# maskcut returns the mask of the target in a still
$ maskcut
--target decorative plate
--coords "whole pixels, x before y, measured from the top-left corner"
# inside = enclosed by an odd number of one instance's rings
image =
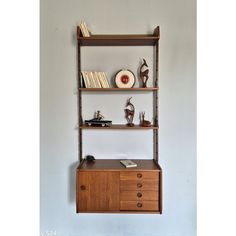
[[[134,86],[135,82],[135,77],[132,71],[128,70],[120,70],[120,72],[119,70],[115,76],[115,82],[117,87],[120,88],[132,88]]]

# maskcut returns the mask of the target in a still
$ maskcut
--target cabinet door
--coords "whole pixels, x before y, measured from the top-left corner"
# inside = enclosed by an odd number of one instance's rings
[[[106,172],[96,171],[79,171],[77,174],[77,206],[79,211],[119,211],[119,172],[105,171]]]

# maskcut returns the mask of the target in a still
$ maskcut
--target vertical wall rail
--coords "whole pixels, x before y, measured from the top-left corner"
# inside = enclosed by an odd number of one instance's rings
[[[78,50],[78,125],[79,147],[79,157],[80,163],[82,160],[82,129],[80,127],[82,123],[82,110],[81,106],[82,102],[82,98],[81,91],[79,89],[80,88],[82,87],[81,80],[81,60],[80,43],[78,38],[78,45],[77,43]]]
[[[156,125],[158,128],[156,131],[156,160],[158,164],[159,156],[159,135],[158,137],[159,130],[159,99],[158,92],[159,94],[159,89],[155,91],[155,98],[156,104],[155,109],[156,107],[156,114],[155,112],[156,118]],[[158,82],[159,76],[159,40],[158,38],[156,45],[156,84],[155,86],[159,88],[159,80]]]
[[[154,123],[158,128],[157,130],[154,130],[154,158],[158,164],[158,150],[159,142],[158,137],[159,123],[159,111],[158,113],[159,108],[158,104],[159,104],[158,94],[159,86],[158,80],[159,76],[159,39],[160,35],[159,26],[155,29],[154,34],[156,37],[157,35],[157,40],[156,42],[154,54],[155,62],[155,66],[156,70],[155,73],[155,77],[154,86],[158,88],[158,90],[154,91],[153,98],[154,116],[155,121]]]

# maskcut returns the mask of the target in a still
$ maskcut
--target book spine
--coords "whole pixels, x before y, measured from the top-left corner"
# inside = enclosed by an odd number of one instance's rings
[[[82,23],[85,31],[85,35],[87,35],[84,37],[90,37],[90,35],[87,27],[85,22],[83,21]]]
[[[86,35],[84,27],[81,21],[80,26],[81,32],[84,38],[85,36],[86,38]]]
[[[86,88],[88,88],[88,84],[86,79],[84,71],[81,71],[82,76],[81,76],[83,80],[83,84],[84,84]],[[81,85],[82,87],[82,82]]]

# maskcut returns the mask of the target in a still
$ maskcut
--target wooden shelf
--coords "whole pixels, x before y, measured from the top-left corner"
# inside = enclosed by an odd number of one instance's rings
[[[120,129],[137,130],[144,130],[151,129],[155,130],[159,128],[156,126],[147,127],[143,127],[138,125],[136,125],[132,127],[130,127],[124,124],[112,124],[112,125],[108,127],[96,126],[88,126],[84,124],[81,127],[80,125],[80,129],[102,129],[106,130],[115,129]]]
[[[152,46],[156,45],[157,42],[159,38],[158,36],[149,34],[151,35],[92,35],[89,37],[78,37],[78,41],[81,46]]]
[[[156,91],[159,89],[156,87],[150,87],[146,88],[79,88],[80,91]]]
[[[91,170],[103,170],[107,169],[110,170],[135,171],[140,170],[150,171],[157,170],[161,171],[162,170],[158,163],[154,162],[156,161],[152,159],[143,160],[145,159],[132,159],[137,165],[137,167],[131,168],[127,168],[120,163],[120,160],[122,159],[97,159],[93,162],[87,162],[87,161],[83,159],[83,160],[79,165],[77,168],[77,170],[84,170],[82,171]]]

